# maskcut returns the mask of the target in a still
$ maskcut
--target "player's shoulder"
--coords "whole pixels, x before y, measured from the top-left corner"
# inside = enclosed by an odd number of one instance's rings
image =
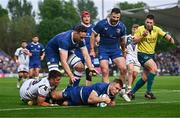
[[[41,79],[41,85],[46,85],[44,86],[50,87],[50,83],[49,82],[48,77],[45,77]]]
[[[120,26],[125,26],[125,25],[123,21],[119,21],[118,24]]]
[[[22,47],[20,47],[15,50],[18,51],[22,50]]]
[[[140,31],[144,31],[145,30],[145,26],[144,25],[140,25],[142,26],[139,26],[136,32]]]
[[[63,32],[58,34],[58,35],[55,36],[58,38],[63,38],[69,36],[71,36],[71,34],[73,31],[74,30],[70,30]]]
[[[95,86],[104,87],[108,86],[110,84],[103,82],[99,82],[101,83],[96,83]]]
[[[29,46],[33,45],[33,42],[29,42],[28,45]]]
[[[158,30],[162,30],[163,29],[157,26],[153,26],[153,30],[160,31]]]
[[[108,20],[107,19],[103,19],[98,22],[97,23],[97,24],[102,25],[108,24]]]

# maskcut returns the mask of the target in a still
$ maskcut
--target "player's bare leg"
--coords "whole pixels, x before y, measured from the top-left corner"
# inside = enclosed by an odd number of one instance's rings
[[[153,59],[151,59],[147,61],[144,66],[146,66],[144,67],[148,70],[148,74],[146,75],[147,79],[147,90],[145,94],[145,97],[149,99],[156,99],[156,98],[151,91],[154,79],[155,76],[157,72],[157,66]]]
[[[134,65],[135,64],[131,63],[127,65],[128,71],[128,77],[127,75],[128,79],[128,88],[127,92],[128,94],[131,90],[131,88],[133,80],[133,76],[134,72],[133,74],[134,66]]]
[[[80,63],[77,63],[77,65],[75,65],[73,73],[74,75],[77,79],[73,84],[73,86],[79,86],[80,80],[83,74],[84,70],[84,64],[82,62],[78,62]]]
[[[102,81],[106,83],[109,83],[109,65],[108,60],[101,60],[100,63],[100,65],[102,73]]]
[[[121,89],[120,93],[124,99],[125,101],[130,102],[131,100],[130,99],[126,93],[125,87],[126,87],[125,81],[127,70],[126,69],[125,58],[123,57],[119,57],[113,60],[113,61],[117,66],[120,71],[119,79],[121,79],[122,80],[124,84],[123,85],[123,89]]]

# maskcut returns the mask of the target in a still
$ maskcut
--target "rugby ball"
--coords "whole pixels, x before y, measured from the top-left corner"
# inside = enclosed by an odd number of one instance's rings
[[[104,102],[99,102],[101,103],[97,103],[97,107],[106,107],[108,105]],[[104,98],[102,97],[107,97],[109,95],[105,94],[103,94],[98,97]]]

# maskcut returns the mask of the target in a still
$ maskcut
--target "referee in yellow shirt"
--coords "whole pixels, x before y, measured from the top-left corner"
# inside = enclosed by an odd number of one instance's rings
[[[152,86],[154,79],[156,75],[157,70],[157,66],[154,60],[155,47],[157,42],[158,36],[162,36],[171,43],[173,44],[175,43],[173,38],[170,35],[165,32],[160,28],[156,26],[154,26],[154,16],[152,15],[147,15],[145,22],[145,25],[139,26],[134,35],[134,42],[138,44],[138,59],[141,64],[143,68],[143,72],[142,77],[140,80],[138,80],[136,84],[132,90],[129,94],[129,95],[132,99],[136,97],[134,95],[136,91],[144,85],[147,80],[147,90],[145,94],[145,98],[152,99],[156,99],[156,98],[151,91]]]

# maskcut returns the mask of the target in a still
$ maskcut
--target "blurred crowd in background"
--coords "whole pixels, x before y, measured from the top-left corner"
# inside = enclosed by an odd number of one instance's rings
[[[179,76],[180,74],[180,60],[177,55],[179,54],[176,53],[158,53],[160,54],[156,54],[156,62],[158,66],[158,75],[172,75]],[[9,56],[5,53],[1,51],[0,52],[0,73],[2,77],[2,74],[8,74],[17,73],[17,66],[14,61],[12,57]],[[116,71],[117,68],[112,66],[109,67],[111,67],[110,72],[111,70],[110,74],[113,75],[113,71]],[[95,62],[97,63],[96,67],[98,66],[99,62]],[[45,70],[47,69],[42,69]]]

